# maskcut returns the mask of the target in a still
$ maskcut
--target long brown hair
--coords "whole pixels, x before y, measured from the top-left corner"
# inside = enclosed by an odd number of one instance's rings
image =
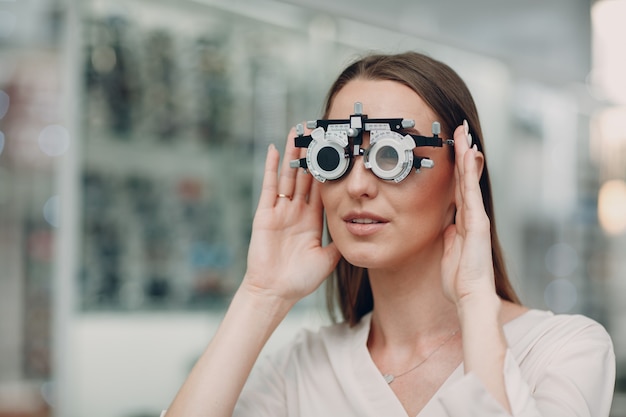
[[[467,119],[472,136],[480,152],[485,153],[482,141],[482,131],[475,103],[464,81],[449,66],[427,56],[414,52],[406,52],[392,55],[376,54],[369,55],[350,64],[338,77],[328,92],[325,104],[324,117],[327,116],[336,95],[347,83],[355,79],[395,81],[407,86],[417,93],[439,117],[443,137],[452,137],[453,129]],[[352,265],[342,257],[336,267],[334,275],[327,281],[327,307],[333,321],[337,320],[337,307],[343,320],[353,325],[359,322],[362,317],[373,309],[373,298],[367,269]],[[492,194],[486,156],[484,166],[479,182],[485,209],[491,225],[491,242],[496,291],[500,298],[520,304],[519,299],[510,283],[496,229]]]

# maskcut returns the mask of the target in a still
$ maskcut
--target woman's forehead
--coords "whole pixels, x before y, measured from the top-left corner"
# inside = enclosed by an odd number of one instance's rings
[[[359,101],[363,106],[363,113],[370,118],[401,118],[414,119],[417,124],[420,119],[430,124],[435,118],[433,111],[414,90],[398,82],[386,80],[368,80],[358,79],[349,82],[334,96],[328,114],[328,118],[347,118],[353,113],[354,103]]]

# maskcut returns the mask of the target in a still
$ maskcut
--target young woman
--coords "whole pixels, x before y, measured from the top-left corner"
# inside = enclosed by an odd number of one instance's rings
[[[457,74],[444,64],[416,52],[393,55],[370,55],[345,68],[330,90],[321,126],[295,142],[295,129],[290,133],[282,166],[278,174],[279,154],[272,145],[268,150],[263,187],[254,221],[246,274],[216,334],[167,411],[167,417],[218,416],[510,416],[608,416],[613,393],[615,359],[610,338],[600,325],[582,316],[558,315],[522,307],[509,283],[495,229],[491,191],[477,112],[469,91]],[[335,269],[328,286],[331,313],[338,309],[343,320],[316,332],[304,331],[290,345],[253,367],[264,344],[294,304],[320,286]],[[349,133],[334,135],[326,120],[349,122]],[[414,123],[388,124],[396,134],[377,131],[381,121],[413,119]],[[416,169],[404,170],[398,162],[401,158],[417,160]],[[333,242],[322,246],[323,215]],[[434,121],[440,123],[442,134],[431,134]],[[308,170],[290,168],[292,161]]]

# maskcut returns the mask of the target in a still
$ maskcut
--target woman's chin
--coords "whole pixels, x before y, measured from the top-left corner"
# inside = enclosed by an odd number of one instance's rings
[[[380,262],[373,258],[371,253],[344,253],[343,257],[352,265],[363,268],[372,269],[381,268]]]

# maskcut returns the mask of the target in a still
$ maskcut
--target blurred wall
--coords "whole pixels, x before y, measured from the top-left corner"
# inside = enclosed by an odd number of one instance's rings
[[[290,125],[319,116],[326,89],[340,68],[359,54],[371,50],[421,50],[451,65],[467,82],[480,109],[494,188],[498,225],[515,285],[526,305],[555,311],[587,314],[604,324],[613,336],[620,365],[626,352],[625,309],[618,296],[624,292],[624,230],[608,231],[599,216],[601,186],[609,179],[624,179],[624,137],[607,142],[607,133],[598,135],[607,103],[573,70],[566,81],[524,69],[503,57],[432,34],[446,25],[406,29],[373,18],[378,6],[352,13],[348,3],[251,1],[95,1],[52,1],[3,3],[0,7],[0,349],[0,415],[119,416],[157,415],[168,403],[214,331],[244,271],[247,242],[267,144],[281,144]],[[327,321],[319,293],[301,302],[273,337],[268,349],[281,345],[301,326],[315,327]],[[617,396],[614,416],[626,415],[621,396]],[[625,389],[621,365],[617,391]],[[621,198],[619,181],[611,198]],[[429,16],[439,16],[432,5]]]

